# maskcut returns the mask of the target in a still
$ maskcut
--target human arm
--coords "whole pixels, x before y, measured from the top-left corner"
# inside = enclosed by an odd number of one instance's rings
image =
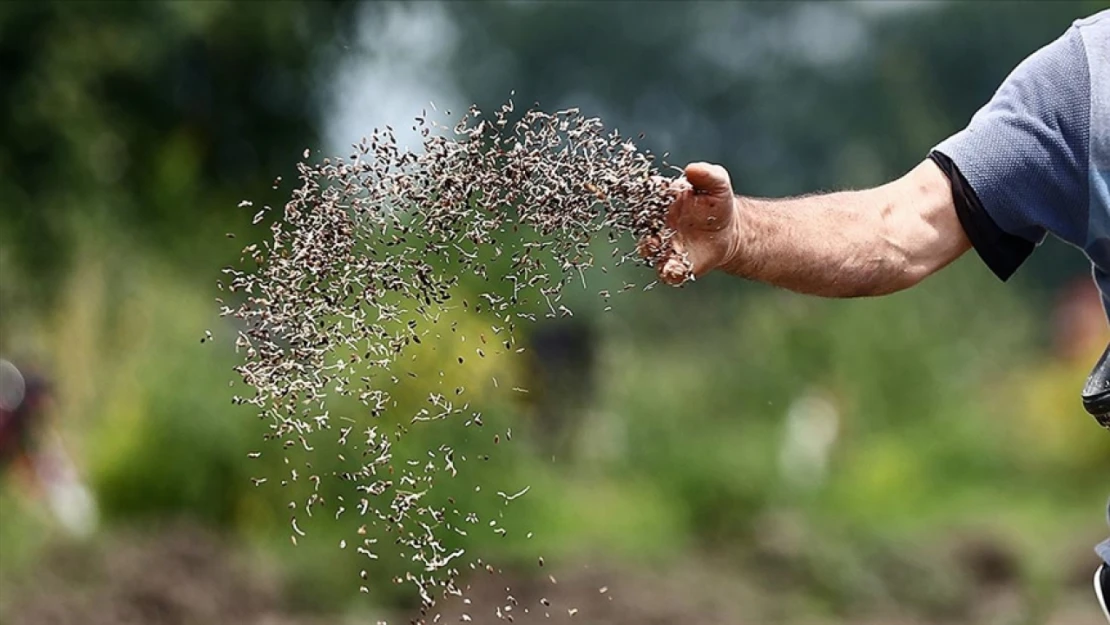
[[[811,294],[834,296],[875,295],[907,288],[946,265],[973,245],[980,257],[1000,279],[1007,280],[1049,232],[1089,252],[1110,232],[1089,202],[1088,162],[1091,157],[1092,87],[1083,33],[1094,42],[1110,34],[1110,11],[1082,21],[1017,66],[966,128],[938,145],[927,160],[900,179],[875,189],[782,200],[733,199],[727,172],[718,167],[695,163],[675,185],[676,198],[667,220],[676,234],[658,266],[662,280],[673,283],[717,269]],[[657,240],[644,242],[646,251],[660,246]]]
[[[841,192],[778,200],[737,197],[733,193],[728,174],[721,166],[692,163],[674,186],[675,199],[668,215],[668,224],[676,233],[657,268],[662,280],[673,285],[718,269],[727,273],[808,294],[830,297],[851,297],[881,295],[911,287],[965,253],[971,247],[957,216],[948,177],[929,159],[893,182],[868,190]],[[644,241],[645,253],[658,247],[658,240]]]

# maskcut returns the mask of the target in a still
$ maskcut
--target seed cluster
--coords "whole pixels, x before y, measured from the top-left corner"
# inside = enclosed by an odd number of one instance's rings
[[[516,332],[519,322],[573,314],[562,302],[563,289],[595,266],[606,272],[595,254],[599,242],[612,248],[605,256],[618,265],[637,258],[634,241],[646,236],[669,239],[664,217],[672,196],[651,155],[575,108],[548,114],[534,108],[517,115],[510,99],[488,118],[474,106],[450,129],[421,114],[414,127],[423,139],[420,152],[399,149],[392,127],[381,128],[355,146],[348,158],[331,158],[298,164],[300,184],[279,216],[266,207],[255,214],[254,224],[269,221],[270,238],[245,248],[241,266],[225,268],[234,304],[221,303],[223,316],[234,318],[240,327],[236,345],[244,359],[236,370],[251,392],[234,400],[255,407],[285,449],[311,451],[315,434],[330,432],[359,459],[351,471],[325,477],[313,472],[310,462],[290,470],[288,481],[308,480],[314,488],[305,502],[291,502],[293,539],[302,534],[295,515],[325,505],[320,480],[334,478],[353,483],[361,495],[356,502],[333,501],[337,518],[348,508],[363,518],[356,550],[370,559],[379,558],[378,539],[388,533],[407,563],[418,563],[421,570],[395,579],[417,585],[426,613],[441,593],[460,594],[456,581],[470,556],[444,546],[444,535],[483,525],[504,533],[494,519],[484,523],[477,514],[431,504],[428,495],[436,476],[454,476],[462,455],[442,444],[421,460],[399,461],[393,445],[416,424],[454,418],[474,427],[482,426],[481,414],[456,393],[428,392],[428,404],[414,414],[398,415],[397,385],[422,383],[406,369],[414,346],[439,335],[441,314],[457,306],[496,320],[476,344],[475,354],[522,352]],[[360,414],[333,414],[331,397],[353,398],[362,406]],[[494,569],[475,558],[468,567]],[[461,293],[480,293],[472,302]],[[524,494],[504,495],[505,503]]]

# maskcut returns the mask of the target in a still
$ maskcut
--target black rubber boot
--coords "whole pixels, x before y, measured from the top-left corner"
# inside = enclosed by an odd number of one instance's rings
[[[1110,346],[1108,346],[1090,373],[1082,392],[1082,400],[1085,408],[1096,420],[1103,427],[1110,429]]]
[[[1096,595],[1106,617],[1110,623],[1110,565],[1103,564],[1096,573],[1094,583]]]

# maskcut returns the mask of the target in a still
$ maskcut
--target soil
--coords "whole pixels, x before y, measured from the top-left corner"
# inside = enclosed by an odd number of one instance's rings
[[[280,582],[261,570],[251,570],[236,559],[224,540],[210,532],[186,523],[149,532],[111,536],[95,544],[58,546],[48,551],[30,576],[5,584],[7,608],[2,621],[15,625],[211,625],[224,624],[306,625],[315,621],[291,618],[274,607],[280,605]]]
[[[440,623],[468,622],[497,624],[496,609],[517,624],[662,625],[666,624],[739,625],[786,623],[804,625],[901,625],[1035,623],[1047,625],[1106,625],[1085,589],[1090,582],[1077,576],[1048,613],[1033,615],[1012,585],[998,583],[998,557],[977,558],[983,583],[971,608],[938,621],[898,605],[881,606],[875,613],[817,617],[821,612],[804,606],[804,594],[792,592],[785,581],[777,590],[768,588],[768,580],[741,576],[736,571],[693,560],[662,570],[616,565],[535,566],[523,571],[494,574],[479,572],[468,577],[468,604],[460,600],[439,604]],[[15,625],[312,625],[380,622],[376,617],[304,614],[289,609],[282,583],[272,567],[261,566],[216,534],[186,523],[153,530],[124,532],[102,537],[94,543],[50,548],[32,572],[19,579],[1,580],[0,623]],[[389,623],[404,624],[419,615],[405,614],[389,619]]]

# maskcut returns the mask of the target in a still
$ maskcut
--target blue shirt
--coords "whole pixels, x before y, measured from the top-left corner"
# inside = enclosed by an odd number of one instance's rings
[[[1049,233],[1082,250],[1090,260],[1106,309],[1110,312],[1110,10],[1075,22],[1062,36],[1030,56],[1014,69],[987,104],[976,113],[966,128],[939,144],[930,155],[952,179],[958,216],[973,245],[988,266],[1005,281]],[[1110,564],[1110,540],[1095,548],[1102,559]]]

